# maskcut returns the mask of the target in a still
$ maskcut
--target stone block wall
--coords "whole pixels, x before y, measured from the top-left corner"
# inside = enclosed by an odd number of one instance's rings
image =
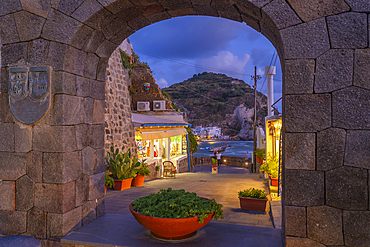
[[[226,165],[242,167],[245,167],[245,158],[243,157],[236,157],[226,156],[222,156],[221,159],[221,163]],[[224,161],[225,160],[227,161]]]
[[[245,158],[243,157],[236,157],[226,156],[222,156],[221,159],[221,163],[225,165],[235,166],[240,167],[246,167],[245,164]],[[197,157],[192,157],[193,159],[193,164],[196,165],[200,165],[200,164],[202,161],[204,165],[212,165],[212,158],[215,158],[213,157],[201,157],[203,158]],[[224,161],[225,160],[227,161]]]
[[[133,72],[132,77],[132,82],[131,89],[133,93],[132,95],[133,109],[137,111],[137,101],[146,101],[150,102],[150,110],[153,111],[153,100],[166,100],[166,109],[173,109],[172,104],[171,106],[172,101],[168,100],[162,93],[161,89],[159,87],[155,82],[155,80],[147,67],[141,64],[138,64],[133,67],[132,72]],[[150,83],[150,87],[148,91],[144,89],[144,83]]]
[[[187,158],[183,158],[177,161],[178,171],[176,172],[180,173],[185,172],[189,172],[188,158],[186,157]]]
[[[156,22],[179,16],[198,15],[221,17],[240,22],[244,22],[268,38],[275,47],[280,57],[284,75],[283,94],[283,147],[284,155],[283,190],[283,235],[287,235],[286,246],[370,246],[369,224],[370,218],[370,166],[370,100],[369,67],[370,63],[369,28],[370,3],[366,0],[253,0],[219,1],[200,0],[194,1],[123,1],[119,0],[101,1],[80,0],[48,1],[29,0],[25,1],[2,1],[0,11],[1,75],[0,90],[0,228],[3,234],[26,234],[49,240],[61,238],[71,229],[80,227],[103,214],[104,154],[105,119],[104,115],[106,70],[109,58],[125,38],[144,27]],[[12,114],[9,105],[9,72],[11,67],[49,66],[52,70],[51,100],[49,111],[43,119],[31,125],[21,124]]]
[[[280,30],[285,49],[284,109],[284,176],[283,180],[285,213],[285,230],[287,246],[370,246],[370,229],[367,224],[370,220],[369,202],[370,142],[370,104],[368,98],[370,94],[370,82],[367,76],[370,62],[368,34],[369,30],[367,22],[370,6],[363,1],[328,1],[319,4],[318,1],[308,1],[319,5],[317,11],[307,9],[306,5],[289,0],[294,11],[303,23]],[[360,13],[359,8],[368,13]],[[296,35],[304,31],[303,35]]]
[[[87,224],[105,213],[104,200],[104,107],[104,90],[95,90],[105,83],[96,79],[96,77],[86,78],[82,74],[64,71],[56,66],[51,66],[51,97],[50,108],[44,117],[38,122],[28,125],[19,122],[12,113],[9,106],[8,81],[10,67],[25,67],[29,65],[22,58],[35,59],[34,55],[22,56],[17,61],[10,61],[9,54],[2,58],[2,65],[0,103],[0,228],[3,234],[21,234],[30,235],[40,239],[58,240],[69,231]],[[49,45],[47,50],[51,50],[53,46],[52,42],[43,41]],[[2,55],[11,52],[2,46]],[[71,57],[65,63],[72,62],[75,58]],[[24,42],[30,47],[37,44]]]
[[[105,109],[105,151],[109,150],[112,145],[115,149],[117,148],[124,153],[130,149],[132,153],[136,154],[137,152],[135,140],[135,131],[132,123],[131,110],[132,105],[131,102],[131,97],[128,90],[128,86],[132,83],[129,77],[129,70],[123,67],[119,47],[112,54],[109,59],[106,71],[106,77],[105,92],[106,96]]]

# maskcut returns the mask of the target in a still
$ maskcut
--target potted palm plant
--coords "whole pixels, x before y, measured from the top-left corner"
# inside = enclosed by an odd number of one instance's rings
[[[242,210],[250,210],[261,211],[265,211],[266,207],[267,199],[267,194],[265,191],[253,188],[250,188],[243,191],[239,191],[238,194],[240,202],[240,206]]]
[[[140,168],[141,164],[136,157],[132,156],[130,149],[125,153],[120,152],[117,148],[114,152],[114,147],[111,147],[110,152],[108,150],[106,157],[106,161],[108,165],[108,169],[111,173],[114,179],[114,190],[121,190],[127,189],[131,187],[132,180],[136,175],[136,171]]]
[[[145,179],[145,176],[149,176],[150,174],[150,169],[149,171],[148,166],[146,163],[146,159],[143,159],[139,162],[141,163],[141,167],[140,168],[136,170],[136,175],[133,179],[132,182],[132,186],[137,187],[142,187]]]
[[[110,175],[109,177],[109,172],[107,171],[105,171],[105,193],[106,195],[107,188],[112,188],[114,185],[114,180]]]
[[[135,199],[129,206],[130,211],[139,223],[151,231],[152,235],[157,238],[174,240],[187,238],[193,236],[197,230],[209,223],[213,216],[215,220],[223,217],[222,205],[216,203],[214,199],[208,199],[196,196],[196,193],[185,192],[185,190],[173,190],[169,188],[165,190],[161,190],[157,193]]]

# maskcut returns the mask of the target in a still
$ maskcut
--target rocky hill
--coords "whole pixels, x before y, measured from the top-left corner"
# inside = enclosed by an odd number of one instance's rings
[[[162,89],[171,96],[172,100],[176,106],[184,110],[186,114],[186,120],[194,126],[202,125],[203,127],[210,126],[218,126],[222,128],[222,134],[227,135],[237,136],[243,140],[249,140],[253,138],[253,132],[252,127],[254,119],[254,89],[243,81],[220,74],[203,72],[195,75],[191,78],[179,83],[174,84],[167,88]],[[267,114],[267,97],[258,91],[257,96],[257,124],[264,124],[264,118]]]

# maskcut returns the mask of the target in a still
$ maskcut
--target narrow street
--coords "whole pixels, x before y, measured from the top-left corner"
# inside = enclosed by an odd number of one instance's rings
[[[211,166],[202,166],[202,172],[199,172],[200,167],[195,167],[195,172],[177,174],[175,178],[163,178],[146,181],[143,187],[135,187],[122,191],[108,190],[105,201],[106,215],[79,229],[63,238],[61,242],[93,246],[103,246],[98,244],[105,244],[104,246],[158,246],[169,245],[170,243],[153,239],[148,231],[134,220],[128,208],[130,203],[136,198],[158,192],[161,188],[184,189],[190,192],[195,192],[199,196],[215,199],[219,203],[223,205],[224,215],[224,220],[213,221],[198,231],[195,237],[176,244],[179,246],[243,246],[248,242],[250,246],[281,246],[281,229],[274,228],[269,212],[241,211],[237,192],[252,187],[267,190],[267,183],[256,174],[249,174],[246,168],[226,166],[221,166],[219,174],[211,174]],[[113,239],[109,238],[104,234],[113,235]],[[113,224],[116,220],[117,224]]]

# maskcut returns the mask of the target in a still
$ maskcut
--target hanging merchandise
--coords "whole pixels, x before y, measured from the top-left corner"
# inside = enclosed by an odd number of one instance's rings
[[[173,157],[177,155],[181,155],[182,154],[182,150],[181,146],[182,142],[182,137],[180,134],[179,136],[175,136],[171,137],[170,152],[171,157]]]
[[[186,135],[183,135],[182,138],[182,155],[186,155],[187,153],[187,139]]]
[[[137,148],[138,158],[141,159],[147,157],[148,157],[148,148],[147,150],[148,143],[145,141],[143,141],[141,135],[140,137],[140,133],[135,133],[135,137]]]

